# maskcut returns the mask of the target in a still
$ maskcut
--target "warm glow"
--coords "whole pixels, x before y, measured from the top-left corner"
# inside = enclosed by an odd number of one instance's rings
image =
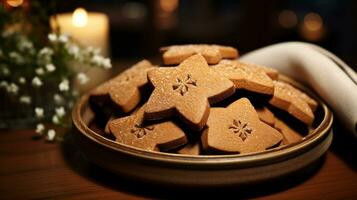
[[[7,4],[13,7],[17,7],[21,5],[22,3],[23,5],[23,0],[6,0]]]
[[[74,26],[79,27],[83,27],[87,25],[87,22],[88,18],[86,10],[83,8],[77,8],[74,12],[72,16],[72,22]]]
[[[318,41],[322,39],[324,37],[325,33],[325,29],[323,24],[323,20],[321,16],[319,14],[315,13],[309,13],[305,15],[304,20],[300,28],[300,33],[302,37],[306,40],[311,41]]]
[[[298,20],[296,15],[293,11],[289,10],[284,10],[279,14],[278,19],[278,20],[280,24],[283,28],[292,28],[297,25]]]
[[[316,31],[321,29],[323,25],[323,21],[320,15],[319,15],[315,13],[308,13],[304,18],[304,24],[308,30],[312,31]]]
[[[160,6],[163,11],[168,12],[173,12],[178,6],[178,1],[180,0],[160,0]]]

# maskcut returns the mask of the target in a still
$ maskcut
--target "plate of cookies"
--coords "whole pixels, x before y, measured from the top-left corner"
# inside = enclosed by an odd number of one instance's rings
[[[82,96],[73,110],[72,116],[75,129],[74,135],[78,145],[90,161],[114,173],[136,180],[159,184],[187,186],[211,186],[236,185],[263,182],[295,173],[317,160],[326,152],[332,141],[331,125],[334,117],[326,104],[313,92],[306,87],[280,73],[274,68],[240,61],[238,50],[228,46],[197,44],[193,45],[177,45],[161,48],[162,58],[162,66],[155,65],[146,59],[141,61]]]

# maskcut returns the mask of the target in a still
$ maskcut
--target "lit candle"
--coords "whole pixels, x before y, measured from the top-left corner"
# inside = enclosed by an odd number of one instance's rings
[[[105,14],[101,13],[93,12],[86,12],[86,10],[82,8],[77,8],[73,13],[69,13],[57,14],[55,19],[54,15],[50,20],[51,26],[54,30],[58,25],[61,31],[59,32],[71,35],[74,39],[78,41],[82,44],[86,46],[92,46],[101,49],[103,55],[107,56],[109,54],[108,47],[108,33],[109,27],[108,18]]]
[[[72,38],[80,43],[85,46],[90,46],[100,48],[102,55],[107,56],[109,55],[108,44],[108,37],[109,25],[108,18],[105,14],[101,13],[89,12],[82,8],[78,8],[72,13],[67,13],[59,14],[51,17],[50,22],[52,29],[59,27],[61,33],[65,34],[69,34]],[[79,84],[77,80],[74,83],[76,88],[82,93],[87,91],[93,88],[109,78],[110,76],[110,72],[100,68],[88,68],[88,65],[85,70],[88,77],[89,77],[90,81],[84,85]],[[79,70],[78,66],[73,66],[74,70]],[[82,68],[86,66],[82,66]]]

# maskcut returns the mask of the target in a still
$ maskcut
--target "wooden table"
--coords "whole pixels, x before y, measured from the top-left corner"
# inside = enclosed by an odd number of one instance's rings
[[[317,167],[306,175],[298,177],[291,177],[284,180],[263,185],[252,186],[248,189],[225,188],[217,189],[202,189],[198,190],[166,188],[129,181],[110,173],[88,162],[78,149],[69,134],[64,143],[48,143],[42,140],[34,140],[30,138],[35,134],[33,130],[19,130],[15,131],[0,131],[0,199],[46,198],[94,199],[115,198],[121,199],[158,198],[176,197],[174,198],[187,197],[188,192],[201,197],[206,194],[211,197],[223,195],[233,195],[233,197],[253,198],[286,199],[357,199],[357,141],[347,137],[338,130],[335,134],[333,143],[326,155],[318,163]]]

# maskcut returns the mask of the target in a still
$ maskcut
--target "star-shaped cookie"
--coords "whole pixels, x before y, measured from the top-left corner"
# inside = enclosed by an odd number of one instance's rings
[[[108,126],[110,131],[115,137],[117,142],[128,145],[143,149],[150,150],[156,150],[167,151],[176,148],[187,143],[187,139],[185,133],[174,123],[170,121],[161,122],[154,124],[144,124],[143,119],[144,109],[145,105],[135,113],[129,116],[117,119],[110,121]]]
[[[266,107],[265,106],[261,106],[259,107],[255,107],[256,111],[258,114],[260,120],[264,122],[273,127],[274,127],[275,121],[275,117],[273,113]]]
[[[247,98],[242,98],[230,104],[227,108],[212,108],[207,124],[208,128],[204,132],[202,136],[202,143],[205,150],[214,150],[222,152],[237,153],[248,153],[262,151],[279,143],[282,139],[282,135],[275,129],[260,120],[257,113],[251,103]]]
[[[231,81],[215,72],[213,69],[208,66],[203,56],[197,54],[190,57],[184,61],[177,67],[160,67],[149,71],[148,76],[149,80],[155,88],[148,101],[145,108],[145,119],[152,120],[164,118],[174,115],[178,115],[182,120],[192,128],[200,131],[206,123],[209,113],[210,104],[220,101],[233,94],[235,91],[234,85]]]
[[[139,89],[144,86],[148,82],[147,77],[147,71],[154,67],[148,60],[144,60],[139,62],[119,75],[99,86],[90,92],[91,101],[98,102],[102,102],[109,98],[120,110],[126,113],[132,111],[137,105],[140,102],[141,96]]]
[[[308,104],[301,95],[302,92],[287,83],[279,81],[274,81],[274,92],[273,96],[269,101],[270,104],[276,107],[287,111],[288,112],[297,119],[305,123],[306,124],[311,125],[314,120],[314,115],[309,105]]]
[[[176,65],[181,63],[182,61],[195,54],[201,54],[206,60],[208,64],[216,64],[223,58],[228,58],[233,59],[238,57],[238,50],[232,47],[226,46],[217,45],[197,44],[192,44],[190,45],[176,45],[165,47],[160,48],[160,51],[163,52],[163,63],[166,65]]]
[[[265,73],[265,71],[260,68],[243,63],[232,60],[222,60],[219,64],[212,66],[215,71],[226,77],[232,81],[237,89],[244,89],[255,92],[265,94],[273,94],[274,90],[273,80]]]
[[[264,71],[271,79],[276,80],[278,79],[279,75],[278,70],[268,67],[262,65],[258,65],[253,63],[244,62],[240,61],[236,61],[238,62],[254,68],[260,69]]]
[[[282,133],[283,137],[283,139],[281,145],[285,145],[298,142],[302,140],[302,136],[297,132],[290,127],[285,123],[279,119],[276,119],[274,126],[274,127]]]

